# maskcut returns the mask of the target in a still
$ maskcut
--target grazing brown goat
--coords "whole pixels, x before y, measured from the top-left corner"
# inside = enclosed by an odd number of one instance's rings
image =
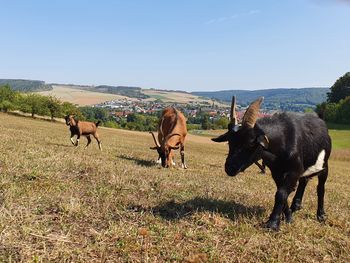
[[[78,146],[80,137],[81,135],[86,136],[87,140],[88,140],[87,144],[85,147],[86,149],[91,142],[91,135],[97,140],[99,148],[102,152],[102,149],[101,140],[100,140],[97,132],[97,128],[100,123],[100,120],[96,123],[76,120],[73,115],[68,115],[65,117],[66,125],[70,127],[71,137],[70,139],[73,145]],[[77,136],[76,142],[73,141],[73,138],[76,134]]]
[[[175,164],[173,160],[174,155],[172,150],[180,149],[181,160],[182,164],[181,163],[182,168],[187,169],[184,158],[184,147],[185,139],[187,134],[186,119],[182,113],[173,107],[168,107],[163,110],[159,123],[158,132],[158,143],[153,132],[149,132],[152,134],[156,146],[149,149],[157,150],[159,155],[159,159],[161,159],[161,163],[163,167],[167,167],[171,166]]]

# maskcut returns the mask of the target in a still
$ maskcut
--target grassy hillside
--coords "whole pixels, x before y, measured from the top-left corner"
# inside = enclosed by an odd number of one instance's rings
[[[53,95],[60,99],[64,101],[70,102],[81,106],[92,105],[111,100],[116,99],[122,99],[127,97],[119,95],[113,94],[103,93],[80,89],[75,88],[75,86],[61,85],[53,85],[53,89],[49,91],[38,92],[43,95]]]
[[[70,144],[68,128],[62,124],[0,114],[0,262],[46,262],[50,261],[71,262],[269,262],[350,262],[350,193],[349,174],[350,148],[340,149],[333,152],[330,164],[330,173],[325,200],[328,219],[324,225],[315,221],[316,207],[316,180],[312,180],[306,190],[304,208],[296,214],[291,225],[282,224],[280,233],[272,233],[261,228],[260,224],[266,220],[272,208],[275,187],[270,175],[261,175],[254,166],[235,178],[226,177],[223,166],[227,150],[226,144],[214,144],[206,137],[189,135],[186,147],[188,170],[178,168],[162,169],[153,162],[158,155],[148,147],[153,145],[151,136],[147,133],[108,129],[99,129],[105,151],[99,152],[96,142],[92,143],[89,149],[84,150],[85,138],[81,139],[81,144],[77,149]]]
[[[130,100],[136,100],[136,98],[131,98],[126,96],[103,92],[97,90],[93,91],[90,86],[63,85],[57,84],[52,84],[53,89],[48,91],[42,91],[38,93],[45,95],[53,95],[59,98],[64,101],[66,101],[83,106],[88,105],[92,105],[100,103],[108,100],[128,98]],[[188,103],[195,102],[204,105],[211,105],[212,101],[206,98],[202,98],[187,92],[169,91],[147,89],[142,89],[142,94],[148,98],[143,100],[149,101],[153,101],[157,99],[161,99],[164,103]],[[228,106],[225,104],[215,102],[216,105],[221,106]]]
[[[159,99],[167,103],[198,103],[202,105],[212,105],[213,101],[211,99],[200,97],[196,95],[187,92],[177,91],[171,91],[152,89],[143,89],[142,92],[150,98],[146,100],[154,100]],[[215,102],[215,104],[222,107],[223,106],[227,106],[229,105],[225,104]]]

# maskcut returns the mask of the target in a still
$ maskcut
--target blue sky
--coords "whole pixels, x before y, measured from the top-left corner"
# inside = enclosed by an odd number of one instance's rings
[[[48,0],[0,0],[0,35],[0,78],[13,78],[36,79],[60,83],[126,85],[147,88],[178,89],[187,91],[237,89],[257,89],[289,87],[331,86],[339,76],[350,70],[350,0],[306,0],[266,1],[181,0],[174,1],[158,0],[119,0],[112,1]]]

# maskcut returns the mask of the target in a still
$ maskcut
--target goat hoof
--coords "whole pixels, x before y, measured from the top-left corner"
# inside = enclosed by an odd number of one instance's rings
[[[295,212],[302,209],[302,205],[299,203],[293,203],[291,207],[291,211],[294,212]]]
[[[274,221],[270,220],[267,221],[267,222],[263,224],[263,228],[268,229],[273,231],[277,231],[281,230],[279,228],[279,222]]]
[[[292,216],[286,216],[285,220],[287,224],[288,223],[289,224],[293,223],[293,220]]]
[[[180,166],[184,169],[187,169],[187,165],[183,164]]]
[[[323,214],[317,214],[317,219],[320,223],[324,223],[326,221],[326,217],[327,218],[325,213],[321,213]]]

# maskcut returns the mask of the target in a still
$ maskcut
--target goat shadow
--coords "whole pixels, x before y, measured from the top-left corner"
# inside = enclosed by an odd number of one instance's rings
[[[152,213],[170,221],[176,220],[188,217],[197,212],[212,212],[222,214],[226,216],[233,221],[237,220],[238,218],[242,217],[250,219],[256,216],[262,215],[265,211],[264,207],[258,206],[248,206],[232,201],[227,201],[208,198],[197,197],[192,199],[185,202],[179,203],[172,200],[152,208],[146,209],[141,206],[129,206],[129,209],[134,211],[139,212],[151,211]]]
[[[151,160],[146,160],[135,157],[133,157],[123,154],[122,154],[117,157],[125,160],[136,162],[135,163],[138,165],[148,167],[156,166],[157,165],[156,162],[155,162]]]

